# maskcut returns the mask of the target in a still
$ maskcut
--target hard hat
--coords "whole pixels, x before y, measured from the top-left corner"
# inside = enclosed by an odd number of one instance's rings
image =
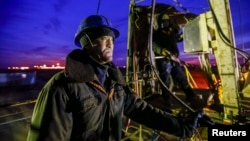
[[[170,25],[170,19],[169,15],[164,13],[164,14],[159,15],[158,18],[158,24],[159,28],[162,28],[160,29],[167,27],[171,26]]]
[[[174,18],[171,18],[168,14],[162,13],[164,14],[159,15],[158,19],[158,23],[159,29],[163,29],[174,32],[175,33],[179,33],[179,31],[180,29],[178,24]]]
[[[159,20],[163,21],[164,20],[169,20],[170,18],[168,14],[162,14],[159,16]]]
[[[118,37],[120,33],[119,32],[117,29],[113,28],[111,22],[105,17],[101,15],[93,15],[89,16],[82,21],[75,35],[75,44],[80,47],[81,45],[79,41],[82,36],[85,36],[83,35],[88,33],[84,33],[85,31],[90,29],[93,28],[102,28],[100,27],[106,28],[110,30],[114,33],[116,39]]]

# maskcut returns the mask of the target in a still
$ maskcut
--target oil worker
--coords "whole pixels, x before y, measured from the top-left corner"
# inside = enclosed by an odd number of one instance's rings
[[[31,121],[30,129],[28,134],[27,141],[110,141],[108,140],[120,141],[122,137],[123,121],[123,117],[125,116],[139,123],[155,129],[169,133],[182,138],[191,137],[198,125],[200,119],[204,116],[204,112],[196,112],[190,115],[191,118],[185,119],[171,114],[154,107],[138,97],[126,84],[122,74],[116,65],[112,62],[113,58],[114,41],[119,35],[119,31],[113,27],[108,19],[101,15],[90,15],[82,21],[75,35],[75,44],[81,48],[74,49],[67,55],[65,63],[65,69],[60,72],[55,74],[45,85],[39,93],[34,109]]]
[[[159,70],[159,75],[162,80],[167,87],[171,90],[171,86],[173,83],[177,83],[181,90],[185,93],[187,102],[189,102],[190,106],[195,109],[198,110],[202,110],[203,106],[203,103],[199,96],[195,94],[187,79],[187,77],[182,68],[181,63],[182,63],[179,59],[179,51],[177,43],[182,38],[178,38],[180,37],[179,30],[179,26],[174,19],[169,17],[169,15],[165,14],[160,14],[158,18],[158,28],[153,34],[153,50],[155,54],[155,56],[165,56],[159,59],[156,59],[156,64],[158,72]],[[170,104],[167,106],[172,106],[171,101],[169,101],[169,95],[165,89],[163,84],[162,86],[162,95],[166,101],[167,100]]]

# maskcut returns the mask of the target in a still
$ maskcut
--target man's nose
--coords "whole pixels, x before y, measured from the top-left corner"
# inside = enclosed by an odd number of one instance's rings
[[[112,38],[108,38],[106,41],[106,45],[109,47],[112,47],[113,41],[113,39]]]

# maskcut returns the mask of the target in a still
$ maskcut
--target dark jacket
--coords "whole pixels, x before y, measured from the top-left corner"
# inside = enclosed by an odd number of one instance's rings
[[[67,56],[65,70],[54,75],[46,84],[39,94],[33,113],[31,121],[31,127],[28,136],[27,141],[89,141],[108,140],[108,138],[118,141],[122,138],[121,137],[123,123],[122,119],[124,115],[135,121],[152,128],[168,132],[180,136],[183,134],[182,126],[177,119],[170,114],[153,107],[140,98],[126,86],[123,76],[117,67],[112,62],[107,69],[108,77],[106,81],[105,88],[99,82],[95,73],[95,68],[92,64],[94,63],[83,50],[74,50]],[[115,93],[109,95],[113,89]]]
[[[179,52],[177,39],[178,34],[174,32],[169,32],[169,34],[164,33],[163,29],[159,29],[153,33],[153,51],[154,51],[156,56],[160,55],[161,57],[162,55],[162,50],[163,48],[169,51],[171,54],[176,56],[177,57],[179,56]]]

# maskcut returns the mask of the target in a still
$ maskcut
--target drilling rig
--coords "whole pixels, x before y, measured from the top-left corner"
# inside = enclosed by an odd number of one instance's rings
[[[198,15],[190,13],[182,13],[177,11],[173,6],[165,4],[158,4],[153,1],[151,6],[141,6],[132,1],[130,2],[129,20],[128,24],[129,29],[127,50],[126,81],[138,95],[146,100],[149,98],[159,94],[161,90],[160,86],[162,82],[158,76],[157,68],[155,66],[155,60],[156,58],[152,50],[152,34],[157,26],[156,22],[159,14],[165,13],[177,21],[178,26],[183,27],[183,36],[184,53],[190,54],[196,56],[199,63],[199,67],[209,87],[206,90],[206,95],[200,94],[205,102],[207,107],[204,108],[205,113],[217,123],[220,124],[232,125],[237,124],[249,124],[250,110],[250,95],[249,82],[250,76],[247,75],[249,71],[247,67],[249,55],[235,46],[232,20],[231,15],[230,5],[228,0],[209,0],[210,9],[207,11]],[[165,88],[170,94],[183,108],[193,112],[194,110],[187,105],[171,88]],[[240,56],[244,58],[246,67],[244,72],[242,72],[242,67],[238,60],[239,60]],[[193,88],[198,89],[195,84],[195,80],[191,79]],[[165,108],[159,103],[154,104],[160,108]],[[142,127],[139,127],[140,131],[138,132],[143,132]],[[192,78],[192,73],[191,75],[186,75]],[[140,135],[139,140],[143,140]],[[187,68],[184,64],[183,68]],[[175,112],[175,109],[171,109]]]

